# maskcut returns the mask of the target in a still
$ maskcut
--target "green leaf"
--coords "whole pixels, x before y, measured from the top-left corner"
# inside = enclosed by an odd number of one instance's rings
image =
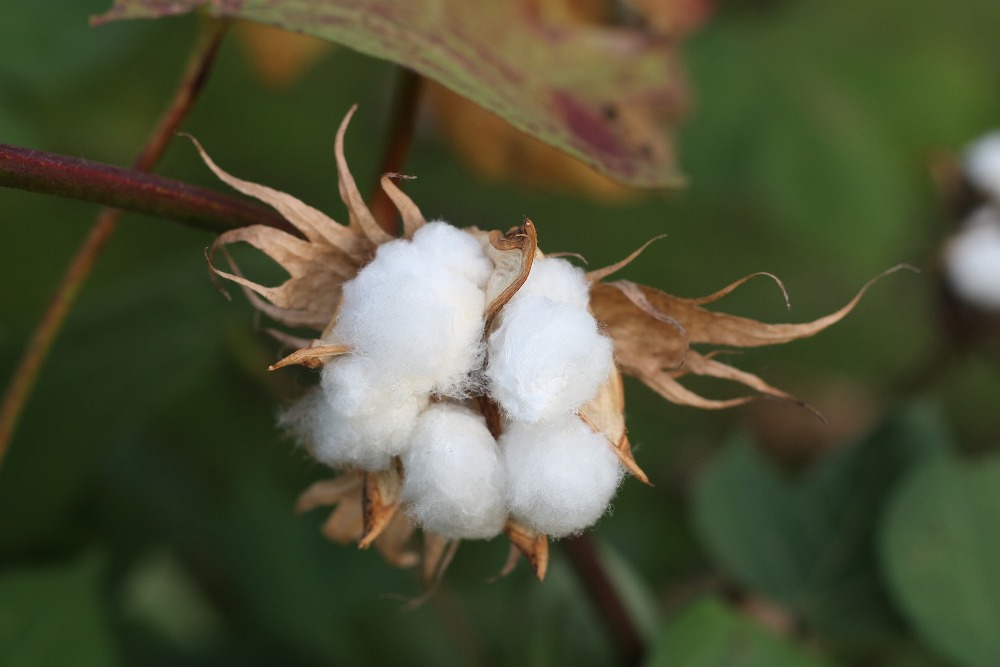
[[[149,18],[189,12],[204,5],[217,16],[245,19],[303,33],[345,45],[366,54],[398,63],[442,84],[500,116],[519,129],[578,158],[598,170],[631,185],[649,187],[677,186],[681,181],[658,119],[662,112],[674,118],[683,106],[683,82],[678,69],[677,39],[655,38],[643,30],[598,25],[537,7],[534,13],[513,2],[474,3],[463,0],[365,0],[347,3],[342,0],[305,0],[224,2],[220,0],[188,0],[166,3],[159,0],[118,0],[98,22],[127,18]]]
[[[113,665],[113,653],[110,634],[101,611],[100,580],[101,561],[92,555],[70,563],[6,570],[0,580],[0,663],[8,667],[79,665]]]
[[[705,599],[695,604],[678,618],[669,623],[657,641],[647,662],[647,667],[819,667],[828,663],[808,653],[791,642],[778,637],[714,599]]]
[[[858,638],[891,629],[897,624],[878,568],[875,541],[876,531],[886,499],[900,475],[944,442],[936,422],[926,414],[913,409],[890,420],[864,441],[841,449],[799,479],[788,479],[747,440],[734,441],[702,476],[695,495],[695,522],[712,557],[732,576],[745,585],[785,605],[811,625],[831,635]]]
[[[1000,664],[1000,479],[1000,457],[995,456],[978,462],[963,462],[950,455],[930,459],[905,480],[889,505],[882,535],[882,555],[892,594],[916,628],[936,649],[963,665],[982,667]]]

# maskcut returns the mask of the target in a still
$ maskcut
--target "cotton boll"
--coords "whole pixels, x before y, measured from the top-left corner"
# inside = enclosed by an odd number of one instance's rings
[[[964,169],[967,176],[974,185],[985,193],[989,194],[995,199],[1000,201],[1000,131],[993,131],[975,141],[966,148],[964,156]]]
[[[596,320],[585,310],[554,302],[542,296],[527,296],[510,302],[504,308],[501,323],[489,338],[486,376],[490,386],[490,393],[510,419],[529,423],[568,415],[594,397],[601,384],[607,379],[613,364],[613,343],[598,331]]]
[[[397,375],[421,389],[448,395],[459,395],[468,390],[471,371],[481,365],[485,299],[483,291],[470,282],[455,275],[428,257],[415,245],[400,239],[380,246],[374,259],[355,278],[344,285],[342,303],[332,337],[339,342],[352,346],[356,355],[367,358],[380,367],[382,376]]]
[[[302,441],[317,460],[331,466],[353,466],[368,470],[380,470],[388,467],[392,458],[405,450],[420,411],[426,407],[427,397],[416,392],[409,386],[379,375],[377,367],[364,358],[348,357],[327,364],[323,370],[320,388],[310,393],[284,415],[281,422]]]
[[[624,474],[618,458],[603,435],[594,433],[578,417],[566,417],[534,425],[512,423],[500,440],[507,480],[507,500],[512,514],[540,532],[557,538],[580,532],[595,523],[605,512]]]
[[[556,303],[570,305],[586,311],[589,304],[589,284],[586,279],[583,270],[560,258],[543,257],[535,259],[525,282],[515,295],[514,300],[533,296],[544,296]]]
[[[460,406],[447,403],[437,403],[422,413],[410,438],[410,445],[402,458],[404,470],[403,499],[411,503],[409,512],[424,528],[449,538],[478,539],[490,538],[500,533],[506,521],[504,472],[497,445],[480,415]]]
[[[982,207],[973,214],[947,246],[944,254],[946,276],[956,295],[969,304],[988,310],[1000,311],[1000,212],[991,207]]]
[[[469,233],[442,221],[434,221],[423,226],[414,234],[412,242],[431,261],[445,268],[449,271],[471,282],[481,289],[485,287],[487,281],[494,267],[492,261],[486,256],[479,241]]]

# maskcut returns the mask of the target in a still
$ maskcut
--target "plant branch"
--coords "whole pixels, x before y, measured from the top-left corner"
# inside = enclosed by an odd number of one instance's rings
[[[94,225],[71,261],[23,355],[0,406],[0,465],[5,456],[21,413],[45,360],[70,308],[121,216],[122,210],[105,208],[98,215]],[[177,90],[168,108],[133,163],[136,170],[147,171],[158,161],[182,121],[188,114],[210,71],[227,24],[213,19],[203,19],[201,30]]]
[[[645,645],[623,601],[613,583],[588,533],[584,533],[575,537],[566,539],[561,542],[570,561],[611,635],[621,657],[621,664],[629,667],[639,664],[645,654]]]
[[[394,235],[398,234],[397,210],[388,196],[379,185],[380,176],[389,173],[399,173],[403,170],[412,142],[421,89],[421,77],[410,69],[400,69],[396,87],[389,138],[372,193],[370,209],[373,215],[383,229]]]
[[[233,228],[259,224],[281,228],[292,233],[297,233],[285,219],[273,210],[253,202],[175,180],[127,168],[22,147],[0,144],[0,186],[65,197],[172,220],[211,232],[220,233]]]

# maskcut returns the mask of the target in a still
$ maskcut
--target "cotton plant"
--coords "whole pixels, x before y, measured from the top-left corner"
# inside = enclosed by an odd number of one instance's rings
[[[846,316],[862,295],[828,316],[803,324],[768,324],[705,309],[753,275],[700,299],[681,298],[627,281],[605,281],[644,250],[610,266],[588,272],[539,250],[535,225],[529,220],[505,232],[426,221],[416,204],[386,175],[380,184],[400,212],[403,234],[397,239],[380,228],[360,194],[344,158],[344,138],[353,108],[341,123],[334,142],[340,193],[349,215],[345,226],[285,193],[239,179],[222,170],[198,147],[207,165],[227,184],[276,208],[301,235],[260,225],[222,233],[209,251],[214,272],[241,285],[256,309],[281,324],[316,331],[315,339],[282,337],[299,348],[270,367],[305,366],[319,372],[318,384],[282,413],[281,424],[314,458],[337,472],[333,478],[316,482],[298,500],[299,511],[334,506],[322,532],[333,541],[376,547],[390,563],[403,567],[422,566],[426,583],[442,575],[461,540],[506,536],[512,545],[506,572],[524,555],[540,580],[546,572],[549,540],[585,532],[606,514],[625,475],[650,483],[632,454],[626,429],[622,373],[631,374],[672,403],[710,409],[740,405],[760,395],[796,400],[752,373],[734,368],[693,344],[751,347],[782,343],[813,335]],[[281,285],[267,286],[248,279],[232,264],[229,271],[216,266],[217,251],[240,241],[256,246],[290,274]],[[753,389],[753,394],[719,401],[698,395],[679,382],[688,373],[731,380]]]

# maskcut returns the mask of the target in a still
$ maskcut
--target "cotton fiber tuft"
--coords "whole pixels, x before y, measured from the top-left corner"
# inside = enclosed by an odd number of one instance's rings
[[[504,309],[500,325],[489,338],[487,375],[491,394],[510,419],[529,423],[568,415],[593,398],[600,386],[608,377],[613,365],[613,347],[611,341],[599,332],[596,321],[586,310],[555,302],[545,297],[536,295],[511,300]]]
[[[424,528],[450,538],[490,538],[500,533],[506,521],[504,471],[496,442],[487,428],[482,415],[460,406],[447,403],[431,405],[420,417],[410,439],[410,445],[402,458],[405,472],[403,499],[411,503],[409,512]]]
[[[507,477],[507,499],[512,514],[537,530],[556,538],[580,532],[595,523],[605,512],[624,474],[623,469],[604,436],[593,432],[578,417],[568,417],[533,425],[511,424],[500,440]]]

